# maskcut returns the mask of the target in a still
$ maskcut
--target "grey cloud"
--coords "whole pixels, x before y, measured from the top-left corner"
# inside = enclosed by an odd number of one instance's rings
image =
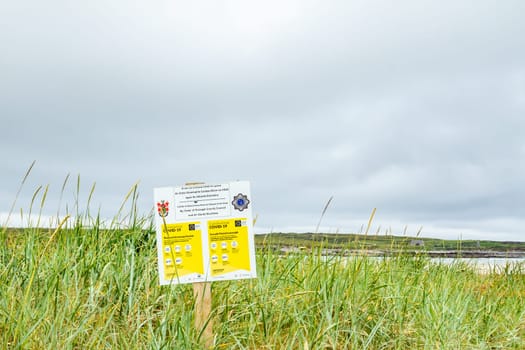
[[[2,167],[9,189],[2,192],[1,212],[8,206],[4,198],[14,191],[26,164],[38,159],[34,177],[21,202],[26,203],[37,183],[51,183],[55,200],[66,173],[81,174],[86,187],[97,181],[96,202],[103,206],[108,216],[134,181],[141,180],[141,206],[146,212],[150,206],[149,188],[192,180],[217,181],[251,179],[258,200],[262,223],[265,227],[315,225],[324,202],[333,194],[335,199],[326,218],[328,224],[343,228],[349,220],[366,220],[372,207],[378,207],[384,219],[413,223],[420,220],[438,227],[462,227],[462,223],[507,217],[503,230],[509,229],[524,207],[522,181],[525,170],[521,163],[524,153],[525,42],[522,37],[521,2],[425,2],[398,4],[362,1],[325,3],[296,1],[288,4],[267,2],[254,9],[239,1],[222,5],[167,3],[143,6],[120,2],[76,5],[23,2],[2,5],[0,44],[5,52],[0,59],[0,110],[4,131],[0,154],[13,162]]]

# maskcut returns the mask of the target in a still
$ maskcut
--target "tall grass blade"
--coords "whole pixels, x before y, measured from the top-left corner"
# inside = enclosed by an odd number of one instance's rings
[[[30,204],[30,206],[28,216],[28,221],[27,225],[30,227],[32,227],[33,226],[31,222],[32,211],[33,209],[34,203],[38,194],[43,187],[44,186],[40,185],[33,194]]]
[[[17,201],[23,187],[32,169],[36,162],[36,160],[34,160],[29,167],[25,174],[17,191],[13,202],[9,212],[5,223],[4,224],[3,234],[6,232],[11,215],[14,210]]]
[[[40,208],[38,217],[36,227],[40,227],[40,223],[42,215],[42,213],[47,196],[49,188],[49,184],[48,186],[47,184],[44,190],[44,194],[43,192],[42,197],[40,204]]]
[[[131,196],[136,192],[138,185],[141,181],[136,181],[138,182],[134,183],[128,192],[125,196],[117,213],[114,218],[111,224],[112,228],[117,222],[121,221],[121,216],[128,201]]]
[[[376,208],[373,208],[373,209],[370,216],[367,227],[365,233],[365,235],[368,235],[368,233],[372,224],[372,222],[376,212]]]
[[[56,218],[57,220],[57,225],[59,224],[60,220],[59,218],[60,214],[61,205],[63,197],[64,192],[68,181],[69,180],[70,174],[68,173],[64,180],[64,181],[61,188],[59,199],[57,210]]]
[[[319,228],[322,220],[330,204],[333,199],[333,196],[331,196],[328,200],[324,207],[322,212],[318,223],[316,227],[315,233],[318,233]]]

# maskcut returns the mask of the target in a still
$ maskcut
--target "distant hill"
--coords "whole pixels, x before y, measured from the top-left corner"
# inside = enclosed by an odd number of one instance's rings
[[[484,240],[449,240],[419,237],[349,234],[283,233],[268,233],[254,236],[257,247],[271,247],[278,249],[310,250],[314,248],[320,248],[334,252],[357,251],[374,253],[379,255],[395,251],[418,252],[427,252],[431,255],[451,255],[456,256],[461,253],[466,256],[510,256],[525,257],[525,242],[488,241]]]

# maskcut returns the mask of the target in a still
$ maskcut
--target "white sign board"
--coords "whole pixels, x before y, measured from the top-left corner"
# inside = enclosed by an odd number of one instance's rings
[[[249,182],[238,181],[225,184],[204,184],[157,188],[153,189],[156,211],[156,230],[160,285],[254,278],[256,274],[251,195]]]

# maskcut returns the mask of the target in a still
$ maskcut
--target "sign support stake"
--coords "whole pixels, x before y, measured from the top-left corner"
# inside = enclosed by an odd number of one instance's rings
[[[202,341],[206,349],[212,349],[214,340],[213,333],[213,323],[211,317],[212,301],[211,286],[211,282],[197,282],[193,284],[193,288],[195,304],[195,327],[198,332],[200,332]]]
[[[203,343],[206,349],[211,349],[213,346],[213,323],[210,316],[211,314],[212,303],[211,284],[210,282],[196,282],[191,285],[193,285],[193,289],[195,304],[194,316],[195,318],[195,328],[200,335]],[[205,183],[201,182],[188,182],[184,185],[190,186],[201,185]]]

